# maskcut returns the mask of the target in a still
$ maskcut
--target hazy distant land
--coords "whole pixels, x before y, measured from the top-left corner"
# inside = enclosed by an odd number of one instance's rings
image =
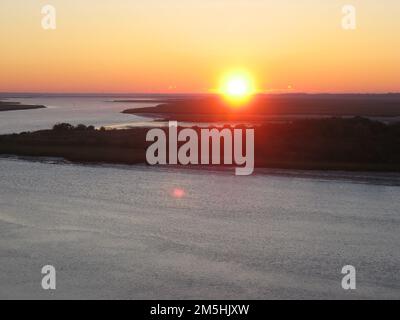
[[[183,99],[142,99],[122,99],[118,100],[114,100],[110,102],[125,103],[174,103],[184,101]]]
[[[200,99],[199,98],[193,99],[188,98],[180,101],[175,101],[159,104],[158,106],[150,108],[129,109],[122,111],[124,113],[147,116],[161,116],[167,120],[188,121],[202,121],[206,122],[221,121],[258,121],[273,116],[293,117],[298,116],[343,116],[351,117],[355,116],[374,117],[400,117],[400,94],[283,94],[279,95],[258,95],[245,105],[237,107],[233,107],[222,98],[214,96]]]
[[[46,108],[45,106],[41,105],[30,105],[22,104],[18,102],[6,101],[0,101],[0,112],[5,111],[25,110],[36,109]]]

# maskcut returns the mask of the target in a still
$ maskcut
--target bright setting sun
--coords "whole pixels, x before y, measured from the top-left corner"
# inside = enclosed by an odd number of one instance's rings
[[[229,95],[237,97],[241,97],[248,94],[249,88],[248,84],[245,79],[241,78],[237,78],[230,80],[227,85],[227,91]]]
[[[246,73],[242,72],[240,73],[236,73],[230,74],[225,76],[222,81],[222,85],[220,90],[221,94],[225,96],[228,99],[233,102],[243,102],[248,100],[255,92],[253,81],[250,75]]]

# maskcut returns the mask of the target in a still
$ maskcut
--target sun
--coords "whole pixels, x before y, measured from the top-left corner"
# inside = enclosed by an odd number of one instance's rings
[[[233,78],[228,81],[226,91],[229,96],[236,97],[243,97],[247,95],[248,95],[250,90],[248,80],[242,77],[235,77],[237,78]]]
[[[238,103],[242,103],[248,101],[249,99],[255,92],[253,81],[251,77],[246,73],[243,72],[239,73],[232,73],[227,75],[223,78],[221,87],[220,92],[229,102],[237,104]]]

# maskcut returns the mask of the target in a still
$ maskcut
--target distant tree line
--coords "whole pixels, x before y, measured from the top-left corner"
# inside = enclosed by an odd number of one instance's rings
[[[55,131],[74,131],[72,130],[79,131],[91,131],[95,130],[95,127],[91,125],[89,126],[87,126],[83,124],[79,124],[76,126],[74,126],[68,123],[59,123],[54,125],[52,130]]]

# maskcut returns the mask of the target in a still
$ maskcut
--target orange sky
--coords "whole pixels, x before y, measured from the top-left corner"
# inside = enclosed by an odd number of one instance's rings
[[[400,0],[355,0],[351,2],[357,9],[358,24],[356,31],[344,31],[341,27],[343,1],[291,0],[272,1],[264,0],[96,0],[54,0],[50,1],[2,0],[0,4],[0,92],[211,92],[217,88],[221,77],[232,70],[241,69],[251,74],[260,92],[300,91],[305,92],[377,92],[400,91]],[[57,30],[47,32],[41,28],[41,7],[50,2],[57,10]]]

